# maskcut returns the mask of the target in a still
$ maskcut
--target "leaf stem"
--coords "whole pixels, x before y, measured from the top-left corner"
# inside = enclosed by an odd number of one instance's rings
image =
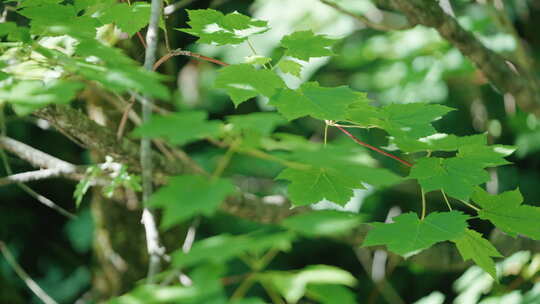
[[[402,159],[398,157],[366,143],[357,138],[349,132],[342,127],[337,125],[333,125],[340,130],[348,136],[354,141],[359,144],[380,154],[384,155],[393,159],[399,162],[408,167],[412,167],[414,165],[413,164]]]
[[[327,124],[325,124],[324,133],[324,146],[326,146],[327,142],[328,133],[328,129],[329,125]]]
[[[450,211],[452,211],[452,208],[446,195],[443,189],[441,189],[441,192],[446,204]]]
[[[421,219],[419,220],[423,220],[425,218],[426,212],[426,198],[425,193],[423,187],[420,187],[421,191],[421,198],[422,204]]]
[[[309,167],[311,166],[300,163],[288,161],[267,153],[256,149],[239,149],[238,152],[262,159],[263,159],[276,162],[288,167],[301,170],[305,170],[311,168]]]
[[[253,54],[254,55],[258,56],[258,54],[255,49],[253,45],[251,43],[249,39],[250,38],[246,38],[246,41],[249,47]],[[267,64],[263,64],[263,67],[266,69],[272,70],[273,68],[271,64],[269,62],[269,68],[265,65]]]
[[[261,285],[265,290],[272,301],[273,303],[278,304],[286,304],[272,286],[267,282],[263,280],[261,280],[260,283]]]
[[[477,212],[481,210],[480,209],[473,205],[469,203],[464,201],[465,200],[458,200],[467,206],[473,209]]]
[[[214,180],[221,176],[226,168],[229,164],[233,156],[238,145],[237,141],[236,143],[231,144],[224,155],[221,157],[211,177],[212,180]]]
[[[243,298],[245,295],[254,284],[256,281],[255,276],[256,278],[256,273],[251,273],[244,279],[233,293],[231,297],[231,301],[237,300]]]

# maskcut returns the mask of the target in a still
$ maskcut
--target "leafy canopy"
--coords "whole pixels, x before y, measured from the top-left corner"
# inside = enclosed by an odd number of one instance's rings
[[[478,186],[489,180],[486,168],[510,164],[505,158],[514,151],[514,147],[488,144],[486,134],[466,136],[439,133],[433,124],[454,109],[442,105],[419,103],[375,106],[365,93],[357,92],[346,86],[326,87],[314,81],[302,83],[291,89],[282,78],[283,74],[301,77],[303,63],[313,58],[335,55],[331,48],[338,41],[308,30],[285,35],[279,44],[283,51],[280,58],[252,55],[240,63],[220,68],[214,84],[216,88],[224,90],[236,107],[253,98],[263,97],[277,112],[238,114],[208,121],[208,113],[201,111],[185,111],[156,117],[133,130],[132,137],[162,138],[172,145],[186,145],[202,139],[210,139],[223,153],[216,165],[212,177],[185,175],[171,177],[166,185],[151,196],[148,205],[163,210],[162,229],[169,229],[195,216],[212,215],[223,201],[237,192],[237,188],[226,175],[224,168],[233,163],[237,153],[260,159],[259,164],[276,163],[274,179],[287,181],[286,194],[293,206],[315,204],[325,199],[343,207],[352,198],[355,189],[364,189],[366,184],[376,187],[390,186],[408,179],[416,180],[425,192],[440,190],[452,198],[465,202],[472,198],[479,216],[513,236],[520,234],[540,240],[540,212],[538,207],[522,205],[522,197],[518,190],[490,196]],[[8,103],[18,115],[25,115],[51,104],[66,104],[80,96],[98,91],[109,97],[121,100],[142,96],[170,100],[171,93],[163,83],[167,78],[157,73],[144,70],[139,63],[114,46],[121,38],[117,30],[132,36],[147,25],[150,8],[146,2],[122,3],[111,0],[39,1],[19,1],[14,12],[29,19],[29,26],[8,22],[0,23],[0,38],[16,43],[3,44],[0,59],[0,104]],[[495,278],[493,258],[501,256],[496,249],[478,233],[467,228],[467,215],[457,211],[431,213],[421,220],[413,212],[394,217],[394,223],[373,223],[363,246],[384,245],[397,254],[408,255],[443,241],[453,241],[464,260],[471,259]],[[360,216],[334,211],[318,211],[289,218],[281,223],[282,232],[260,232],[241,236],[222,235],[195,242],[190,254],[178,251],[173,254],[174,267],[195,267],[205,263],[224,263],[240,255],[257,254],[272,249],[287,250],[297,233],[307,236],[339,235],[356,227],[361,220]],[[320,125],[322,130],[336,125],[342,128],[379,128],[385,132],[397,158],[408,157],[413,164],[409,174],[400,169],[400,175],[382,168],[361,149],[353,149],[343,144],[310,141],[291,130],[298,126],[293,120],[306,117]],[[178,30],[197,37],[199,44],[238,45],[248,41],[250,36],[270,31],[268,23],[236,12],[225,14],[211,9],[188,10],[189,27]],[[317,299],[355,283],[348,273],[325,266],[319,266],[296,272],[279,272],[266,276],[288,302],[295,302],[305,295]],[[200,286],[193,289],[173,289],[164,291],[174,293],[190,292],[198,296],[191,301],[202,301]],[[199,276],[216,278],[218,275],[203,267]],[[140,287],[134,293],[156,296],[152,290]],[[86,181],[76,194],[79,199],[90,184]],[[334,279],[326,283],[319,280],[321,273]],[[291,133],[274,133],[278,127]],[[373,151],[382,151],[365,143]]]

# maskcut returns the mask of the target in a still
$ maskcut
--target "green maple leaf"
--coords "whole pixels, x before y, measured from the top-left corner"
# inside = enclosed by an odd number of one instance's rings
[[[314,82],[303,83],[298,90],[285,89],[281,90],[271,98],[269,103],[277,108],[280,113],[290,120],[309,115],[315,118],[325,120],[344,120],[347,115],[347,109],[349,105],[356,102],[364,97],[364,95],[353,91],[349,88],[344,86],[330,88],[324,87],[320,87],[318,83]]]
[[[78,9],[72,5],[63,5],[52,2],[47,3],[42,3],[38,5],[27,6],[17,12],[31,20],[30,25],[30,33],[42,36],[45,35],[55,36],[68,34],[69,36],[91,39],[95,37],[96,33],[96,28],[100,25],[97,20],[88,16],[78,16]],[[25,1],[29,3],[34,1]]]
[[[368,246],[385,245],[391,251],[400,255],[406,255],[410,253],[428,248],[437,243],[458,238],[466,231],[468,216],[458,211],[452,211],[448,212],[432,212],[422,220],[419,219],[416,213],[406,213],[393,218],[394,223],[370,223],[374,228],[369,232],[362,246]]]
[[[465,158],[472,160],[481,165],[487,167],[493,167],[503,165],[510,164],[512,163],[503,158],[506,157],[513,153],[517,149],[512,146],[499,145],[495,145],[487,146],[487,135],[483,134],[484,142],[477,144],[466,145],[459,147],[457,156]]]
[[[489,180],[489,174],[483,169],[486,167],[472,159],[457,157],[452,158],[422,158],[417,161],[410,171],[409,177],[416,178],[426,192],[443,189],[449,195],[458,199],[464,200],[468,200],[473,191],[474,187]]]
[[[103,10],[101,15],[97,19],[106,24],[114,24],[124,32],[131,36],[140,30],[148,24],[150,13],[150,3],[135,2],[132,6],[125,3],[118,3]]]
[[[495,262],[494,264],[492,257],[503,257],[492,244],[487,240],[483,238],[481,234],[473,230],[466,229],[464,234],[458,238],[452,240],[456,245],[464,261],[471,259],[480,267],[489,274],[497,281]]]
[[[413,104],[393,104],[383,107],[382,110],[385,120],[384,129],[397,139],[404,137],[418,138],[430,135],[437,132],[430,123],[439,119],[444,115],[453,110],[453,109],[442,105],[415,103]]]
[[[259,70],[248,64],[237,64],[235,65],[231,65],[221,69],[215,82],[215,87],[225,89],[230,96],[236,106],[249,99],[261,95],[271,97],[275,93],[277,89],[285,86],[283,80],[273,72],[268,70]]]
[[[291,181],[288,187],[288,195],[294,205],[306,205],[316,203],[324,199],[331,201],[339,205],[344,205],[350,200],[353,195],[353,189],[363,189],[364,187],[360,180],[342,173],[338,170],[323,168],[300,170],[288,168],[281,172],[277,179],[285,179]]]
[[[9,86],[0,87],[0,105],[3,99],[12,104],[14,111],[19,115],[25,115],[29,114],[37,109],[41,108],[50,104],[66,104],[73,100],[77,94],[84,86],[82,83],[73,81],[57,80],[46,83],[35,80],[29,80],[27,81],[21,81]]]
[[[190,111],[188,112],[182,112],[164,116],[158,116],[154,117],[148,122],[136,128],[132,133],[135,136],[139,137],[160,138],[164,138],[171,143],[177,145],[181,145],[198,140],[219,135],[222,131],[222,123],[218,121],[207,121],[207,112],[197,111]]]
[[[462,137],[451,134],[440,133],[436,133],[431,135],[417,139],[411,138],[400,141],[400,149],[407,152],[434,151],[456,151],[461,147],[473,145],[487,145],[487,138],[486,134],[478,134],[470,136],[464,136]],[[394,139],[390,142],[393,143]]]
[[[281,60],[278,64],[279,69],[284,73],[286,73],[299,77],[301,76],[302,65],[299,63],[295,61],[291,60]]]
[[[288,189],[288,195],[294,205],[304,205],[316,203],[325,199],[340,205],[344,205],[353,197],[353,189],[364,189],[363,183],[381,186],[390,185],[401,181],[400,177],[385,169],[369,167],[354,160],[353,155],[357,154],[359,150],[354,150],[332,147],[327,147],[316,151],[311,150],[295,151],[289,158],[294,161],[303,163],[311,167],[303,169],[297,168],[287,168],[281,172],[276,179],[284,179],[290,181]]]
[[[24,27],[19,27],[16,23],[12,22],[2,22],[4,23],[0,23],[0,37],[5,36],[7,36],[7,40],[10,41],[21,41],[27,43],[31,41],[31,37],[28,28]]]
[[[76,55],[84,58],[77,59],[74,64],[66,65],[66,69],[70,71],[81,75],[88,79],[96,81],[108,89],[120,93],[136,90],[146,95],[166,100],[170,95],[167,87],[163,85],[160,81],[166,78],[162,75],[146,70],[133,60],[116,48],[106,46],[94,39],[84,39],[76,46]],[[88,62],[89,57],[95,60],[97,57],[97,62],[93,63]]]
[[[225,179],[210,180],[201,176],[195,175],[184,175],[171,178],[166,186],[162,187],[149,198],[148,203],[149,206],[163,208],[164,210],[161,225],[162,229],[168,229],[196,215],[202,214],[207,216],[213,214],[226,197],[234,193],[235,189],[234,185],[229,181]]]
[[[218,11],[211,9],[201,9],[197,10],[187,10],[189,18],[188,25],[192,28],[182,29],[177,29],[183,32],[199,37],[198,43],[224,45],[229,44],[234,45],[244,42],[249,36],[263,33],[269,30],[266,21],[252,19],[242,14],[235,12],[225,15]]]
[[[324,35],[316,35],[310,30],[307,31],[299,31],[286,36],[281,41],[281,46],[286,48],[285,55],[307,61],[311,58],[335,55],[330,48],[338,40],[328,38]]]
[[[524,235],[536,240],[540,240],[540,207],[526,205],[522,205],[523,198],[519,190],[509,191],[496,195],[491,195],[481,188],[477,187],[471,199],[481,207],[481,209],[478,214],[481,219],[489,220],[497,227],[503,231],[514,237],[519,234]]]
[[[454,109],[442,105],[417,103],[411,104],[393,104],[378,108],[370,105],[366,100],[352,105],[349,109],[348,116],[349,120],[362,126],[369,127],[377,127],[386,131],[389,135],[393,137],[393,142],[399,147],[403,149],[402,145],[406,146],[411,142],[436,133],[436,129],[430,124]]]

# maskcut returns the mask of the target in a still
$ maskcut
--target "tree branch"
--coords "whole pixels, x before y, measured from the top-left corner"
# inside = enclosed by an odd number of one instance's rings
[[[0,178],[0,186],[16,183],[23,183],[40,180],[54,178],[59,177],[63,177],[74,180],[81,180],[85,175],[70,171],[63,170],[61,169],[53,168],[51,169],[44,169],[19,173]]]
[[[59,170],[63,172],[70,172],[72,173],[77,171],[77,167],[72,164],[52,156],[34,148],[16,140],[6,137],[1,136],[0,139],[0,148],[4,149],[16,155],[36,167],[45,168],[53,168]]]
[[[149,261],[147,281],[151,285],[154,281],[154,276],[160,271],[161,265],[161,258],[166,250],[160,245],[159,234],[156,222],[153,212],[146,204],[153,191],[153,159],[150,138],[144,137],[141,140],[140,158],[142,174],[142,199],[144,207],[141,221],[144,226],[145,230],[147,245],[147,249],[149,256]],[[163,0],[151,0],[151,11],[149,23],[146,35],[146,39],[147,47],[145,52],[144,69],[151,71],[156,60],[156,56],[158,44],[159,23],[162,13]],[[142,99],[142,124],[150,121],[152,114],[152,106],[153,102],[150,98],[146,97]]]
[[[334,9],[359,21],[367,26],[376,30],[384,31],[401,30],[407,29],[412,27],[403,16],[395,13],[389,12],[375,8],[374,9],[371,18],[367,13],[366,16],[355,13],[348,10],[342,7],[338,4],[330,0],[320,0],[321,2],[330,7],[334,8]]]
[[[511,62],[502,56],[483,45],[472,33],[466,30],[451,16],[445,13],[436,1],[414,0],[376,0],[381,4],[389,4],[395,9],[405,14],[411,24],[419,24],[434,28],[447,40],[460,50],[464,56],[468,57],[496,88],[503,94],[509,94],[513,96],[520,107],[525,111],[540,114],[540,85],[537,78],[516,62]]]

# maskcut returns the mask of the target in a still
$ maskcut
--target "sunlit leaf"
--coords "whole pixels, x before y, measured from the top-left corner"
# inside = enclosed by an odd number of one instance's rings
[[[263,33],[269,30],[266,21],[252,19],[245,15],[235,12],[225,15],[218,11],[211,9],[200,9],[198,10],[187,10],[189,18],[188,25],[192,28],[178,29],[181,31],[199,37],[198,43],[209,44],[214,43],[220,45],[232,44],[232,45],[244,42],[249,36]]]
[[[324,35],[316,35],[310,30],[306,31],[301,31],[285,36],[281,41],[281,46],[287,49],[286,50],[285,55],[307,61],[311,58],[327,56],[330,56],[334,54],[330,48],[337,40],[328,38]]]
[[[315,118],[325,120],[344,120],[347,116],[347,109],[349,105],[356,102],[365,96],[353,91],[349,88],[344,86],[328,88],[319,86],[317,82],[309,82],[303,84],[298,90],[285,89],[281,90],[274,96],[270,99],[270,104],[276,107],[280,113],[290,120],[309,115]]]
[[[221,69],[215,82],[215,87],[224,89],[230,96],[235,105],[237,106],[251,98],[261,95],[269,97],[275,94],[276,89],[284,87],[285,85],[281,79],[276,74],[271,71],[262,69],[260,70],[248,64],[235,64]]]
[[[357,282],[355,278],[348,272],[342,269],[333,266],[325,265],[312,265],[296,272],[292,271],[270,272],[264,274],[264,280],[272,283],[286,300],[289,303],[297,303],[304,295],[308,286],[312,284],[338,284],[348,286],[354,286]]]

